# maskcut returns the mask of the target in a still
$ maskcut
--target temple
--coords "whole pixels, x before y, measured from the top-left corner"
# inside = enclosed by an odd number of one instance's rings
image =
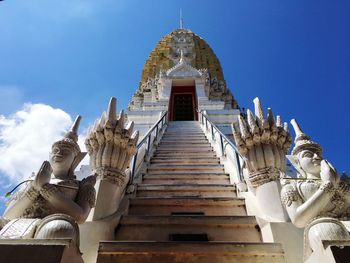
[[[168,116],[169,121],[193,121],[198,120],[198,110],[206,111],[212,121],[226,134],[232,134],[231,127],[231,123],[237,121],[237,117],[239,113],[238,105],[226,83],[220,63],[215,54],[208,44],[200,37],[189,30],[183,29],[178,29],[162,38],[151,53],[145,64],[138,89],[135,93],[129,105],[127,113],[128,119],[135,122],[135,128],[139,130],[142,136],[158,119],[162,112],[166,111],[170,112]]]
[[[350,255],[350,185],[323,156],[322,147],[308,136],[295,119],[291,120],[295,135],[294,141],[286,121],[269,109],[265,109],[258,97],[253,100],[253,110],[241,111],[225,80],[220,62],[208,44],[191,30],[180,28],[163,37],[152,51],[144,66],[139,85],[129,104],[128,109],[117,114],[117,99],[112,96],[105,112],[88,130],[85,142],[91,165],[81,167],[80,171],[74,171],[86,153],[82,152],[77,144],[80,115],[63,139],[53,143],[49,161],[45,161],[35,176],[27,182],[11,199],[1,221],[0,242],[0,262],[35,262],[138,263],[169,262],[218,263],[245,262],[268,263],[279,262],[294,263],[347,262]]]

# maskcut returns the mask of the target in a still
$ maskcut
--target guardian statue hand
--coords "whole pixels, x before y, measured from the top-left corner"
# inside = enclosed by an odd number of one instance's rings
[[[328,161],[324,159],[324,160],[321,161],[320,174],[320,176],[323,182],[330,182],[334,184],[336,184],[339,182],[339,178],[338,174],[336,170]]]
[[[52,172],[52,168],[49,162],[48,161],[44,161],[37,174],[35,177],[32,185],[36,190],[40,190],[44,185],[50,182]]]
[[[116,98],[111,98],[108,108],[107,113],[105,111],[102,115],[89,130],[85,143],[87,149],[90,156],[90,163],[91,169],[101,177],[105,179],[111,180],[115,183],[122,183],[121,180],[124,180],[125,175],[125,171],[128,167],[131,157],[136,153],[136,145],[139,135],[138,131],[133,132],[134,123],[130,122],[126,124],[124,113],[122,110],[117,119],[116,108]]]

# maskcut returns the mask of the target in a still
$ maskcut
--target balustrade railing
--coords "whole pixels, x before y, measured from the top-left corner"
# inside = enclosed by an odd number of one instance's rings
[[[129,184],[133,184],[135,175],[137,171],[137,165],[138,159],[140,155],[140,151],[146,144],[145,152],[143,156],[141,157],[148,156],[151,154],[151,150],[153,145],[153,141],[158,141],[159,136],[167,122],[167,117],[168,113],[166,110],[166,112],[162,114],[159,120],[154,124],[143,138],[138,144],[137,146],[137,150],[131,161],[130,168],[131,166],[131,172],[130,177]]]
[[[240,182],[244,182],[244,180],[241,165],[241,161],[243,161],[243,158],[238,151],[237,147],[234,144],[212,121],[210,121],[204,112],[198,110],[199,118],[200,123],[205,126],[206,132],[210,132],[211,137],[212,141],[217,142],[216,140],[218,139],[221,153],[222,158],[223,157],[227,157],[227,147],[230,147],[234,153],[233,157],[235,164],[236,170],[236,174],[240,177],[238,178]]]

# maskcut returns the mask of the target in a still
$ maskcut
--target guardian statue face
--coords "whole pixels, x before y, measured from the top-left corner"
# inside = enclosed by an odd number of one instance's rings
[[[321,166],[321,161],[323,160],[322,153],[322,147],[317,143],[311,140],[310,136],[309,136],[303,132],[298,124],[295,119],[292,119],[291,122],[296,134],[295,141],[295,145],[292,150],[292,154],[287,156],[289,160],[298,171],[301,176],[307,178],[307,177],[320,178]]]
[[[86,153],[82,153],[79,146],[77,142],[78,140],[78,133],[77,133],[81,117],[79,115],[73,124],[71,129],[65,134],[64,138],[56,142],[52,145],[52,149],[50,155],[50,161],[54,176],[61,179],[69,179],[74,177],[74,170],[78,164],[84,157]]]
[[[54,144],[52,148],[52,150],[50,154],[50,162],[53,170],[53,174],[55,175],[60,174],[68,174],[69,171],[72,166],[74,160],[76,156],[74,149],[73,149],[67,145],[61,144]]]
[[[298,161],[301,168],[304,171],[308,174],[316,175],[319,176],[321,169],[321,161],[322,159],[319,152],[313,151],[309,149],[305,149],[307,150],[302,150],[298,155]]]

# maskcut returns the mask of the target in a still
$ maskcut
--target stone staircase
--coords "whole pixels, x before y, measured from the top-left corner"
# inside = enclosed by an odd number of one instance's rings
[[[235,186],[230,184],[229,175],[224,173],[224,169],[201,129],[198,122],[171,122],[163,136],[143,178],[142,183],[137,186],[136,194],[130,198],[128,211],[121,219],[116,232],[115,241],[100,242],[98,262],[132,262],[136,263],[161,262],[221,263],[232,262],[284,262],[284,254],[280,244],[262,242],[260,230],[254,217],[247,216],[244,199],[237,197]]]

